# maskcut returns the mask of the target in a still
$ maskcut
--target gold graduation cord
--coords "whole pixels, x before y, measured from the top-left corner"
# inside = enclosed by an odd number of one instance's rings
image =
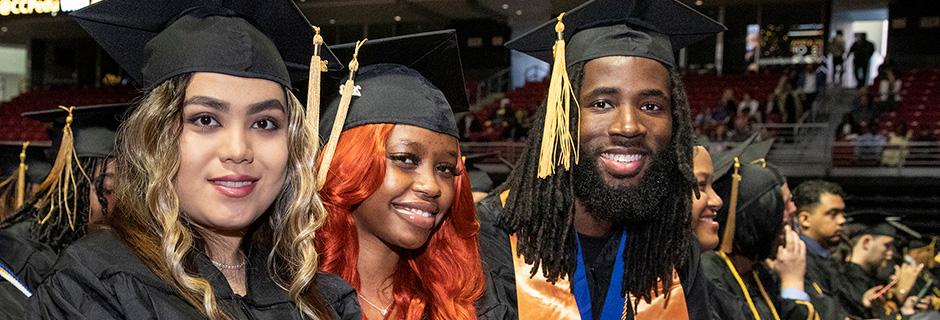
[[[72,173],[73,161],[78,157],[74,148],[72,126],[74,106],[69,107],[59,106],[59,108],[68,112],[62,134],[61,143],[57,155],[50,173],[38,188],[45,191],[36,203],[37,208],[49,202],[49,210],[38,222],[43,225],[52,217],[52,213],[57,210],[64,211],[69,223],[70,229],[74,230],[77,211],[77,197],[73,197],[71,205],[68,201],[68,195],[77,187],[77,183]],[[89,179],[81,165],[77,165],[80,172],[85,179]],[[62,217],[57,215],[57,219]]]
[[[538,178],[545,178],[553,174],[556,166],[561,165],[566,172],[571,166],[571,158],[574,157],[574,162],[578,163],[578,152],[579,144],[578,137],[572,137],[570,129],[570,122],[571,102],[574,95],[571,83],[566,68],[564,29],[563,18],[565,13],[561,13],[557,18],[555,29],[558,36],[553,48],[554,58],[548,91],[538,166]],[[579,112],[578,102],[574,98],[575,112]]]
[[[761,319],[754,303],[751,298],[749,293],[742,279],[735,268],[730,260],[724,252],[720,251],[716,253],[723,259],[727,266],[729,270],[737,282],[740,287],[748,305],[755,319],[756,320],[761,320]]]
[[[338,108],[337,113],[332,126],[328,142],[324,147],[323,157],[320,164],[317,181],[318,189],[322,189],[326,179],[339,137],[342,131],[351,101],[352,95],[354,88],[355,75],[359,68],[359,64],[357,59],[360,48],[367,40],[367,38],[357,42],[352,59],[349,64],[350,73],[349,77],[345,83],[342,91],[341,98]]]
[[[819,320],[820,318],[818,313],[816,312],[814,307],[812,303],[808,301],[804,301],[796,300],[797,301],[793,301],[797,304],[804,305],[808,310],[807,320]]]
[[[823,291],[817,282],[813,281],[812,284],[812,285],[817,292],[818,294],[822,295],[823,293]]]
[[[752,275],[758,286],[758,288],[763,298],[769,307],[773,315],[775,320],[781,320],[774,306],[772,301],[769,297],[765,290],[761,280],[760,280],[758,275],[756,271],[752,270]],[[812,314],[812,311],[809,313]]]
[[[735,233],[736,223],[736,217],[737,203],[739,191],[739,185],[741,180],[741,176],[739,173],[740,165],[740,161],[738,157],[734,157],[734,171],[732,177],[732,185],[729,203],[729,208],[724,231],[721,240],[720,252],[727,254],[731,253],[733,246],[733,241]]]
[[[18,208],[22,206],[25,200],[25,195],[26,175],[27,167],[26,163],[27,149],[30,143],[31,142],[27,141],[22,143],[22,150],[19,156],[20,161],[17,173],[16,191],[15,206]]]
[[[315,32],[313,39],[314,50],[309,67],[309,81],[307,94],[306,113],[306,127],[311,135],[312,143],[316,151],[319,147],[319,115],[321,99],[320,93],[321,81],[321,73],[327,71],[327,61],[323,61],[320,56],[321,48],[324,43],[319,27],[313,27]]]

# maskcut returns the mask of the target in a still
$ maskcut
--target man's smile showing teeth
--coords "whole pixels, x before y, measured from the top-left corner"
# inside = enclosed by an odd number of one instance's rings
[[[617,178],[624,178],[636,176],[640,173],[646,160],[646,155],[641,152],[631,152],[628,150],[623,150],[619,152],[604,152],[600,154],[600,160],[601,164],[609,174]]]
[[[639,154],[621,154],[603,153],[602,156],[603,158],[623,163],[628,163],[640,160],[643,156]]]

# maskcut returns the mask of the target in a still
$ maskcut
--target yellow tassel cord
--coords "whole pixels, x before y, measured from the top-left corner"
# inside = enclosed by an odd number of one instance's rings
[[[760,316],[752,299],[742,279],[733,264],[728,257],[724,252],[719,251],[717,254],[723,259],[732,275],[735,279],[739,286],[745,298],[749,308],[753,315],[755,320],[761,320]]]
[[[726,219],[724,232],[721,239],[721,246],[719,251],[726,254],[730,254],[732,250],[736,224],[736,213],[739,188],[741,177],[739,173],[740,165],[740,161],[738,157],[734,157],[734,172],[732,176],[732,185],[727,219]]]
[[[752,275],[758,286],[758,288],[763,298],[769,307],[775,320],[780,320],[778,313],[772,301],[766,291],[756,271],[752,271]],[[810,314],[813,312],[811,310]]]
[[[26,163],[27,149],[30,143],[31,142],[27,141],[22,143],[22,150],[19,156],[20,161],[18,170],[17,175],[15,205],[17,209],[22,206],[25,200],[26,175],[27,167]]]
[[[306,108],[305,126],[311,136],[311,142],[314,146],[313,151],[314,153],[318,152],[320,145],[319,128],[320,108],[321,98],[320,94],[321,84],[321,73],[327,71],[327,61],[323,61],[320,56],[321,51],[324,41],[320,33],[320,27],[313,27],[315,32],[313,40],[314,52],[310,62],[309,71],[309,79]],[[314,182],[317,183],[317,190],[323,187],[320,179]]]
[[[545,178],[553,174],[556,166],[561,166],[566,171],[570,169],[572,156],[576,164],[578,160],[578,154],[579,142],[571,135],[570,126],[570,120],[571,104],[574,94],[566,68],[564,30],[563,18],[564,12],[558,16],[555,28],[558,36],[553,49],[554,58],[547,99],[546,110],[539,157],[538,178]],[[575,112],[579,112],[578,101],[574,99]]]
[[[367,38],[357,42],[352,59],[349,64],[350,73],[348,79],[345,83],[341,94],[341,98],[333,125],[330,134],[328,142],[324,147],[323,157],[320,164],[317,181],[318,189],[324,185],[337,144],[345,122],[355,85],[355,75],[359,68],[359,64],[357,59],[360,48],[367,40]]]
[[[319,115],[321,99],[320,93],[321,81],[321,73],[327,71],[327,61],[321,59],[320,54],[324,41],[320,33],[320,27],[313,27],[315,32],[313,40],[314,52],[310,62],[308,91],[307,92],[306,115],[306,126],[313,135],[313,143],[316,151],[319,147]]]
[[[77,187],[76,177],[72,174],[73,166],[77,166],[81,174],[86,180],[90,180],[77,160],[73,142],[72,123],[74,106],[70,107],[59,106],[59,108],[68,112],[62,134],[61,144],[56,158],[50,173],[39,187],[41,195],[36,203],[37,209],[48,203],[49,209],[39,221],[40,224],[45,224],[57,211],[56,219],[61,219],[64,211],[65,218],[68,219],[69,227],[74,231],[77,211],[77,197],[72,197],[71,203],[68,202],[68,197]]]

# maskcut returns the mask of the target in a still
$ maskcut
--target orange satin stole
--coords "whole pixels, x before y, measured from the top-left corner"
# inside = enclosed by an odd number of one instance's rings
[[[516,286],[519,320],[567,319],[580,319],[580,315],[574,295],[572,294],[570,281],[564,278],[560,279],[554,284],[550,283],[543,275],[542,270],[538,270],[535,275],[530,277],[532,265],[525,263],[522,255],[514,254],[515,281]],[[649,304],[641,300],[637,308],[636,320],[647,320],[670,319],[685,320],[689,319],[683,288],[677,273],[673,271],[673,282],[668,300],[663,294],[657,295]],[[517,253],[517,239],[514,233],[510,238],[511,249],[513,253]],[[622,312],[622,319],[626,319],[626,312]],[[657,292],[663,292],[661,283]]]
[[[517,254],[517,238],[515,234],[509,236],[515,272],[515,279],[519,320],[572,319],[580,319],[580,314],[568,279],[562,278],[552,284],[545,278],[541,268],[531,277],[533,266],[524,262],[524,258],[521,254]],[[656,296],[648,303],[641,300],[637,307],[637,313],[634,320],[652,320],[665,319],[688,320],[689,316],[683,289],[677,272],[674,271],[669,300],[662,294]],[[509,189],[500,194],[501,205],[505,205],[509,194]],[[665,292],[661,282],[656,292]],[[623,310],[622,320],[626,320],[626,309]],[[632,296],[628,301],[636,301]]]

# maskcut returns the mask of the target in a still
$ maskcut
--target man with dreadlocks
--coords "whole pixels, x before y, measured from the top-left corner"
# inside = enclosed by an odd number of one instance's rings
[[[48,274],[59,253],[66,247],[86,234],[87,229],[108,212],[111,186],[109,175],[111,171],[110,157],[120,116],[127,108],[126,104],[93,106],[65,108],[26,113],[24,116],[52,124],[53,145],[59,146],[53,166],[48,176],[38,187],[34,196],[12,215],[0,222],[0,275],[4,276],[0,281],[0,305],[9,307],[0,309],[0,319],[22,318],[26,299]]]
[[[719,24],[677,1],[591,0],[511,42],[507,46],[545,60],[552,53],[554,61],[546,104],[541,106],[525,150],[509,180],[478,206],[481,225],[481,248],[487,279],[488,293],[477,310],[486,310],[492,303],[507,309],[505,318],[534,319],[708,319],[707,292],[691,230],[690,196],[696,184],[692,172],[692,144],[689,105],[675,66],[673,51],[725,29]]]

